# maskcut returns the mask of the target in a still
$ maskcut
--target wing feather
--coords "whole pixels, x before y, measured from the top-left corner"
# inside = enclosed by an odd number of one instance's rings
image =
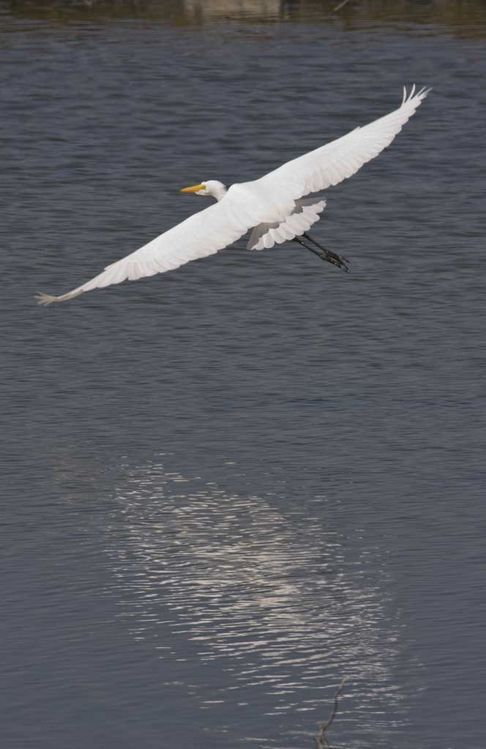
[[[269,248],[300,235],[309,230],[314,223],[319,220],[320,214],[324,209],[326,205],[326,200],[322,198],[308,198],[295,201],[293,212],[283,222],[266,223],[260,224],[255,227],[251,233],[247,246],[249,250],[261,250]]]
[[[428,94],[428,88],[416,92],[414,85],[409,95],[405,89],[401,107],[363,127],[358,127],[342,137],[286,163],[263,177],[256,181],[262,189],[276,195],[282,200],[297,199],[310,193],[319,191],[335,185],[355,174],[365,163],[374,158],[391,143]]]
[[[228,246],[245,234],[249,228],[259,222],[259,215],[254,216],[250,208],[242,219],[234,203],[238,201],[229,190],[222,200],[195,214],[122,259],[107,266],[103,272],[75,289],[59,296],[39,294],[36,299],[43,305],[69,300],[93,289],[102,288],[128,280],[135,280],[175,269],[188,262],[214,254]]]

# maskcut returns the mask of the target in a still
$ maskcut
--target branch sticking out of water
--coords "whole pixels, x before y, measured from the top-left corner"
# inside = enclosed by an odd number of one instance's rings
[[[332,749],[327,737],[327,731],[331,726],[336,716],[338,709],[339,698],[344,688],[345,683],[345,679],[343,678],[335,693],[333,705],[331,713],[327,721],[320,726],[317,734],[314,738],[316,749]]]
[[[350,0],[342,0],[342,2],[341,2],[333,8],[333,12],[337,12],[345,6],[349,1]]]

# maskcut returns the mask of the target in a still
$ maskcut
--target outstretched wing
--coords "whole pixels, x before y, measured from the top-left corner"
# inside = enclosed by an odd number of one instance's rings
[[[243,216],[239,210],[238,201],[229,191],[221,201],[193,215],[124,258],[106,267],[104,271],[84,284],[60,296],[41,294],[37,295],[38,302],[45,305],[68,300],[88,291],[120,283],[126,280],[134,280],[175,269],[190,261],[211,255],[228,246],[245,234],[249,228],[259,222],[261,218],[258,214],[254,216],[251,208],[246,210]]]
[[[424,88],[417,92],[414,85],[409,95],[404,88],[402,103],[399,108],[363,127],[358,127],[342,137],[286,163],[258,180],[252,184],[258,185],[261,190],[272,194],[275,200],[285,201],[298,199],[310,193],[316,192],[337,184],[353,175],[367,162],[374,158],[391,143],[425,98],[429,90]]]

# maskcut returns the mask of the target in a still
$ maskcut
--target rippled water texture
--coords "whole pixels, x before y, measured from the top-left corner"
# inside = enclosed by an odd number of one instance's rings
[[[337,683],[348,680],[331,736],[341,749],[484,749],[485,412],[484,215],[485,13],[483,2],[349,2],[335,12],[336,3],[191,0],[165,3],[0,3],[2,315],[2,548],[2,746],[6,749],[226,749],[236,746],[294,749],[311,748],[316,722],[327,717]],[[32,302],[37,290],[61,294],[207,203],[202,198],[178,195],[179,187],[213,177],[229,183],[248,179],[396,107],[403,83],[433,86],[433,92],[389,150],[349,181],[327,193],[328,205],[314,235],[351,260],[352,273],[345,275],[291,244],[261,253],[248,253],[243,240],[223,253],[159,277],[87,295],[69,304],[43,309]]]

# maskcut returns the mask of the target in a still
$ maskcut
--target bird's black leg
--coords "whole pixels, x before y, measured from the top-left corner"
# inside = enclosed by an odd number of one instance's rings
[[[302,246],[317,255],[321,259],[330,263],[348,272],[349,268],[342,258],[328,250],[322,247],[309,237],[304,235],[308,241],[313,243],[316,247],[311,246],[303,241],[301,237],[294,237],[294,241],[298,242]]]
[[[294,237],[294,241],[296,242],[306,249],[307,249],[315,254],[322,259],[326,259],[322,252],[318,250],[313,247],[308,245],[304,242],[302,240],[300,237]]]
[[[349,272],[348,260],[327,249],[322,246],[308,234],[304,233],[302,236],[309,242],[319,249],[323,254],[320,254],[321,258],[340,268],[346,272]],[[308,249],[312,249],[309,246]]]

